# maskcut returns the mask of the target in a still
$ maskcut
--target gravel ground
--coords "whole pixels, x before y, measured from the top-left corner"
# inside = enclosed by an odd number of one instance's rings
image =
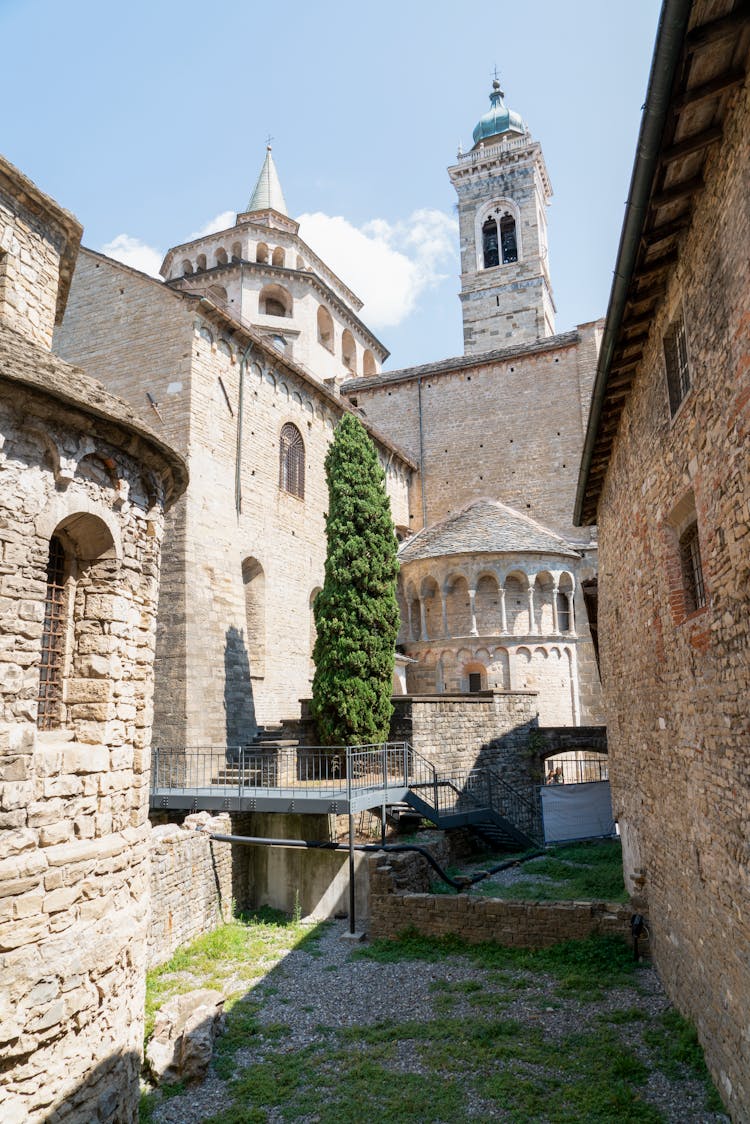
[[[319,1039],[321,1027],[369,1026],[383,1019],[427,1021],[445,1014],[445,1003],[450,1002],[450,1017],[482,1017],[482,996],[487,996],[502,1004],[502,1017],[541,1029],[553,1052],[556,1043],[569,1033],[602,1026],[596,1016],[637,1007],[651,1021],[670,1006],[655,971],[648,966],[638,973],[636,986],[608,990],[600,1000],[582,1002],[575,998],[552,997],[552,981],[539,975],[519,991],[508,986],[513,977],[529,976],[521,971],[478,968],[460,955],[435,962],[411,961],[391,964],[351,958],[352,944],[340,938],[346,931],[345,921],[326,926],[316,947],[291,951],[255,986],[254,995],[262,1000],[261,1023],[287,1025],[289,1029],[281,1041],[272,1041],[236,1055],[237,1071],[252,1062],[298,1050]],[[705,1090],[699,1082],[689,1079],[674,1081],[654,1072],[642,1090],[643,1097],[662,1114],[664,1120],[676,1124],[729,1124],[726,1116],[704,1110]],[[232,1099],[225,1083],[211,1072],[203,1085],[160,1104],[154,1114],[155,1124],[199,1124],[230,1104]],[[465,1120],[514,1120],[514,1115],[492,1103],[481,1102],[473,1091],[466,1090]],[[419,1073],[422,1065],[416,1044],[404,1040],[387,1063],[394,1073]],[[631,1050],[645,1060],[647,1052],[641,1041],[643,1022],[628,1022],[611,1027]],[[279,1110],[269,1111],[268,1124],[280,1124],[283,1118]],[[473,990],[461,990],[461,985],[481,985]],[[299,1116],[301,1124],[318,1118]]]

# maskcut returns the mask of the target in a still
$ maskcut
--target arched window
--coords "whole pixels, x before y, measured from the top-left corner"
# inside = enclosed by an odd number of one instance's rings
[[[332,317],[328,309],[323,306],[319,306],[317,314],[318,342],[330,352],[333,353],[334,349],[334,329]]]
[[[272,259],[272,265],[283,267],[285,263],[285,250],[281,247],[277,247],[273,250]]]
[[[516,228],[515,220],[510,213],[506,212],[502,217],[500,221],[500,242],[502,254],[502,260],[503,264],[515,263],[518,259]]]
[[[37,722],[38,727],[43,730],[53,729],[61,725],[62,699],[65,649],[67,628],[67,610],[66,579],[68,575],[68,566],[64,548],[60,538],[54,534],[50,540],[41,653]]]
[[[376,367],[374,355],[369,349],[366,349],[363,354],[363,375],[366,377],[372,377],[376,375]]]
[[[345,366],[354,374],[356,374],[356,347],[354,339],[350,331],[346,328],[342,335],[342,359]]]
[[[258,243],[256,250],[256,261],[259,263],[267,263],[269,258],[269,253],[268,246],[264,243]]]
[[[483,254],[484,268],[490,268],[499,265],[498,234],[497,224],[494,218],[490,217],[484,223],[482,229]]]
[[[182,263],[182,272],[183,276],[188,276],[193,273],[193,269],[191,261],[189,259],[185,259]]]
[[[286,423],[282,428],[280,436],[280,463],[279,485],[281,490],[304,499],[305,475],[305,454],[304,443],[300,432],[294,424]]]
[[[268,285],[259,293],[259,312],[264,315],[283,317],[292,317],[292,299],[290,293],[280,285]]]
[[[231,251],[232,261],[240,261],[242,258],[242,246],[240,242],[236,242],[232,244]]]
[[[205,254],[198,254],[196,261],[196,271],[205,271],[207,267],[207,260]]]
[[[221,247],[215,251],[215,258],[217,266],[226,265],[228,262],[228,256],[226,250],[222,247]]]
[[[266,631],[265,620],[266,613],[265,598],[265,577],[262,565],[256,558],[248,557],[242,561],[242,577],[244,592],[246,626],[247,632],[245,644],[248,658],[251,678],[262,677],[265,673],[265,635]]]

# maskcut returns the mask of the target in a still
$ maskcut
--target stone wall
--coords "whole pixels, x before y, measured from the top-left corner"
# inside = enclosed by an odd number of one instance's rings
[[[151,900],[152,904],[148,933],[148,966],[153,967],[166,962],[175,950],[232,919],[232,853],[230,845],[211,841],[207,832],[231,834],[231,823],[228,814],[212,816],[204,812],[187,816],[181,825],[165,824],[153,827],[149,841]]]
[[[485,764],[494,766],[507,782],[523,790],[540,781],[538,755],[532,747],[532,736],[537,723],[536,692],[491,691],[456,697],[444,696],[396,698],[392,734],[395,740],[408,740],[418,754],[432,763],[439,772],[471,769]]]
[[[512,947],[541,948],[569,939],[583,939],[591,935],[616,935],[630,941],[630,907],[621,903],[589,902],[525,902],[454,895],[405,892],[398,890],[398,876],[390,856],[382,852],[370,857],[370,911],[368,934],[371,939],[394,939],[407,929],[414,929],[426,936],[437,937],[455,934],[470,943],[493,941]]]
[[[695,204],[691,226],[685,235],[619,425],[600,505],[600,632],[614,810],[619,819],[629,888],[646,896],[654,925],[653,952],[659,971],[671,998],[695,1024],[712,1074],[736,1121],[750,1121],[750,971],[750,886],[747,859],[750,844],[748,724],[750,616],[750,298],[749,97],[747,88],[732,93],[721,142],[711,149],[702,172],[706,187]],[[678,515],[694,504],[706,591],[706,605],[689,612],[676,544]],[[684,316],[692,386],[671,418],[664,367],[663,336],[676,316]]]
[[[184,486],[184,464],[143,428],[134,425],[126,407],[98,384],[5,327],[0,327],[0,850],[0,1041],[4,1062],[0,1083],[0,1118],[9,1124],[90,1120],[131,1121],[136,1112],[142,1034],[148,910],[148,781],[155,618],[164,506]],[[52,538],[59,544],[63,562],[52,579]],[[49,685],[45,709],[40,711],[41,681]]]

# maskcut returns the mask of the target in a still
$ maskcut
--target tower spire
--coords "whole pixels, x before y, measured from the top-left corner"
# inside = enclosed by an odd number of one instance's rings
[[[276,167],[272,155],[272,149],[269,137],[266,147],[266,156],[253,192],[246,208],[246,213],[272,209],[283,215],[288,215],[287,208]]]

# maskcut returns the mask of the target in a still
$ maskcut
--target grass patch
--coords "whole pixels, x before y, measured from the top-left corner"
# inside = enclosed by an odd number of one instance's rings
[[[627,897],[623,880],[621,846],[616,839],[589,843],[579,843],[550,849],[545,856],[530,860],[524,866],[522,879],[509,885],[499,885],[490,880],[476,884],[475,891],[481,895],[513,900],[555,901],[566,900],[591,900],[626,901]]]
[[[661,1014],[654,1024],[646,1027],[643,1032],[643,1040],[654,1052],[656,1067],[671,1080],[678,1080],[687,1075],[701,1082],[706,1089],[706,1109],[717,1112],[724,1112],[723,1105],[706,1066],[695,1028],[675,1009],[669,1009]]]

